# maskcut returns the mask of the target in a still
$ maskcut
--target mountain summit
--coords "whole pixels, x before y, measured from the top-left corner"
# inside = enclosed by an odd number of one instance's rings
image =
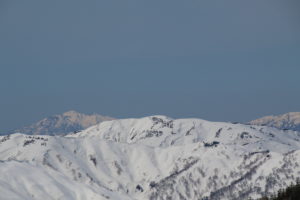
[[[43,119],[29,126],[26,126],[22,128],[12,131],[10,132],[13,133],[18,133],[16,132],[32,135],[64,135],[69,133],[78,131],[82,130],[99,123],[105,121],[113,120],[113,118],[97,114],[93,114],[89,115],[81,113],[74,111],[69,111],[62,114],[58,115],[51,116]]]
[[[289,113],[288,113],[276,116],[268,116],[257,119],[250,122],[250,124],[255,125],[262,125],[269,126],[281,129],[288,129],[298,131],[300,131],[300,112],[291,112]]]
[[[15,134],[0,136],[0,194],[4,199],[27,200],[51,199],[78,200],[138,200],[142,199],[149,200],[240,200],[257,199],[277,193],[281,189],[296,182],[300,172],[300,132],[288,130],[284,131],[271,127],[206,121],[199,119],[173,119],[163,116],[151,116],[143,118],[107,121],[96,125],[82,131],[64,136],[48,136]]]

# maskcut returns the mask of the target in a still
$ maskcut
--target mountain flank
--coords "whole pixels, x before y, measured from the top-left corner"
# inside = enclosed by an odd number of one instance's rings
[[[106,121],[81,131],[63,136],[13,134],[0,137],[0,199],[31,200],[50,200],[54,199],[75,200],[141,200],[240,200],[259,199],[263,197],[270,197],[298,180],[300,173],[300,132],[289,130],[284,131],[273,127],[217,122],[211,122],[200,119],[174,119],[164,116],[151,116],[138,119],[127,119]],[[72,115],[67,117],[73,120]]]
[[[250,124],[255,125],[260,125],[273,127],[284,130],[289,130],[300,131],[300,112],[290,112],[285,114],[274,116],[267,116],[251,121]]]

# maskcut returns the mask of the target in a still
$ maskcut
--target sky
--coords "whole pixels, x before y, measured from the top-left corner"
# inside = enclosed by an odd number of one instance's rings
[[[157,114],[161,114],[176,118],[195,117],[215,121],[240,121],[245,122],[259,117],[300,110],[300,0],[294,0],[161,0],[53,0],[49,1],[37,0],[0,0],[0,133],[30,124],[45,117],[71,110],[87,113],[97,113],[118,118],[139,117]]]

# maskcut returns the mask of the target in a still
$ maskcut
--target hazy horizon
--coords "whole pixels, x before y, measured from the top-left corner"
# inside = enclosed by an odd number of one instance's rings
[[[41,1],[35,0],[19,1],[1,0],[0,5],[0,121],[0,129],[1,133],[28,125],[45,117],[71,110],[86,113],[94,113],[119,118],[140,117],[159,114],[177,118],[195,117],[213,121],[239,121],[246,122],[264,116],[300,111],[300,13],[300,1],[293,0],[240,1],[236,0],[220,1],[183,1],[175,0],[157,1],[130,1],[64,0]]]

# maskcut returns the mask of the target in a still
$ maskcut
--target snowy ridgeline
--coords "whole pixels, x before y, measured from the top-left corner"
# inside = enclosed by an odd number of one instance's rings
[[[1,200],[12,199],[32,199],[91,200],[95,199],[130,200],[134,199],[141,200],[148,199],[152,200],[167,199],[177,200],[204,199],[220,200],[258,198],[262,196],[272,194],[296,181],[300,174],[300,133],[292,131],[282,131],[272,128],[250,125],[210,122],[198,119],[187,119],[173,120],[164,116],[153,116],[140,119],[133,119],[117,120],[105,122],[78,133],[65,136],[34,136],[19,134],[14,134],[0,137],[0,188]]]

